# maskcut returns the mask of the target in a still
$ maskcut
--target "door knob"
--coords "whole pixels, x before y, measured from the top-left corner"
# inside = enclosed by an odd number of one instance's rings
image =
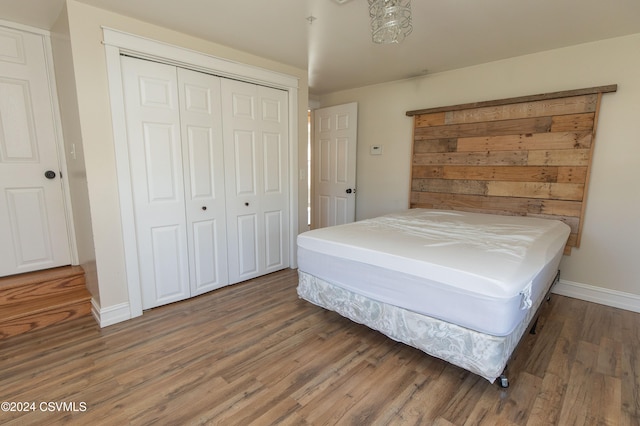
[[[347,190],[346,188],[346,193],[349,194],[350,194],[355,191],[350,188],[348,188]]]
[[[44,175],[47,179],[54,179],[56,177],[56,173],[53,171],[49,170],[45,172]]]
[[[249,202],[245,202],[245,204],[244,202],[245,206],[249,206]]]
[[[207,210],[207,207],[206,206],[202,206],[202,210],[205,211]]]

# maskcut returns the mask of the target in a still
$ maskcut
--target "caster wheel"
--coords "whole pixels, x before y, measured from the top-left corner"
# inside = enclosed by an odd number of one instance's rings
[[[509,382],[507,377],[505,376],[501,376],[499,379],[499,386],[502,388],[508,388],[509,386]]]

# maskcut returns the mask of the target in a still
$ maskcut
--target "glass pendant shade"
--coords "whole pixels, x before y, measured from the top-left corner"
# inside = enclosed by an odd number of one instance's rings
[[[368,0],[369,4],[369,10],[371,21],[372,39],[374,43],[382,44],[399,43],[403,41],[405,37],[412,32],[410,0]]]

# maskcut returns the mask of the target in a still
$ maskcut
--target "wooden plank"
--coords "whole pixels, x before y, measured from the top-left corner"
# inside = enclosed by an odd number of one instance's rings
[[[51,297],[48,303],[41,304],[29,303],[27,307],[13,308],[4,307],[0,324],[0,341],[10,338],[17,335],[52,326],[91,314],[91,296],[86,289],[80,289],[61,296]]]
[[[579,131],[593,131],[594,125],[595,113],[588,113],[584,114],[579,114],[556,116],[552,118],[551,132],[564,132],[568,131],[572,132]]]
[[[407,116],[413,116],[421,114],[427,114],[445,111],[453,111],[474,108],[479,108],[491,106],[505,105],[509,104],[567,97],[577,96],[596,93],[596,94],[609,93],[617,91],[617,84],[608,85],[554,92],[516,97],[502,99],[447,106],[438,107],[409,111],[405,112]]]
[[[383,362],[376,366],[371,378],[374,382],[382,379],[386,381],[384,387],[379,386],[369,389],[365,398],[360,399],[351,409],[349,413],[342,417],[338,423],[342,424],[359,425],[370,425],[375,423],[376,419],[383,417],[390,409],[390,405],[401,396],[406,388],[406,383],[412,380],[415,376],[415,371],[406,368],[406,364],[405,360],[397,356],[387,356]],[[415,352],[415,359],[421,358],[419,354]]]
[[[566,388],[566,381],[552,373],[545,373],[540,390],[534,400],[530,415],[526,424],[528,426],[534,426],[558,424],[558,419],[563,396]]]
[[[504,425],[522,426],[525,419],[531,415],[534,403],[534,399],[530,397],[531,393],[537,394],[541,391],[543,379],[521,371],[513,380],[515,383],[503,397],[499,398],[495,398],[493,405],[483,414],[481,410],[475,417],[475,410],[465,424]],[[476,407],[481,406],[483,404],[476,404]]]
[[[79,266],[65,266],[56,268],[3,277],[0,277],[0,291],[13,287],[21,287],[27,285],[40,285],[45,282],[58,280],[62,278],[70,278],[74,276],[84,276],[84,270]]]
[[[535,214],[531,213],[526,215],[528,216],[552,220],[559,220],[568,225],[571,229],[571,233],[578,233],[580,219],[579,217],[569,216],[556,215],[544,214]]]
[[[586,183],[587,179],[588,168],[586,165],[581,167],[558,167],[557,182],[574,183]]]
[[[620,363],[623,378],[628,377],[640,378],[640,357],[637,356],[640,351],[640,327],[635,322],[639,315],[635,312],[625,311],[621,311],[621,319],[622,325],[621,329],[622,335],[621,341],[623,344]],[[622,390],[622,412],[625,422],[620,424],[630,425],[639,424],[640,420],[640,380],[630,382],[623,379]]]
[[[457,149],[457,138],[444,138],[442,139],[419,139],[415,140],[413,152],[416,153],[445,152],[455,152]]]
[[[598,356],[597,370],[598,372],[612,376],[619,376],[621,373],[621,365],[622,353],[621,355],[622,344],[618,339],[614,339],[608,336],[603,336],[599,341],[600,350]]]
[[[547,200],[521,197],[515,198],[505,197],[458,194],[435,193],[414,191],[410,193],[410,207],[415,207],[484,212],[488,213],[510,215],[544,214],[556,216],[579,217],[582,202],[562,200]]]
[[[91,295],[86,288],[86,283],[84,271],[80,266],[73,267],[61,267],[48,270],[33,272],[0,278],[0,341],[24,333],[54,325],[90,314],[91,310]]]
[[[592,136],[591,132],[551,132],[532,134],[533,133],[498,136],[488,136],[465,138],[459,138],[457,142],[457,151],[491,151],[504,150],[508,151],[519,150],[542,150],[565,149],[587,149],[591,147]]]
[[[413,179],[428,178],[442,178],[443,176],[444,167],[440,166],[414,166],[412,176]]]
[[[537,117],[594,112],[596,108],[597,98],[597,94],[590,94],[588,95],[549,99],[537,101],[517,103],[479,108],[466,109],[446,112],[445,124],[454,124],[516,119],[521,118]],[[421,115],[417,117],[428,117],[437,114]]]
[[[578,201],[582,200],[584,185],[580,184],[560,183],[520,182],[512,182],[496,181],[494,182],[489,182],[487,186],[487,195],[493,196],[553,199]]]
[[[0,286],[0,310],[12,305],[17,306],[34,301],[36,302],[45,300],[77,290],[86,290],[86,279],[83,271],[78,275],[60,276],[60,278],[46,278],[49,276],[53,276],[45,271],[40,271],[42,275],[40,279],[30,282],[19,275],[6,277],[4,279],[6,286]],[[10,285],[10,282],[24,283],[20,285]],[[4,315],[0,312],[0,318]],[[33,276],[33,272],[29,274]]]
[[[485,195],[487,192],[487,182],[475,180],[455,180],[433,179],[412,179],[412,191],[445,193],[466,194]]]
[[[474,152],[468,153],[437,153],[415,154],[413,160],[413,165],[480,165],[495,166],[526,165],[528,160],[527,152],[503,151],[494,152],[478,153]]]
[[[525,215],[530,211],[538,213],[542,212],[542,200],[538,200],[519,198],[494,197],[473,195],[421,192],[415,191],[410,194],[411,207],[427,208],[481,212],[509,215]]]
[[[577,347],[576,358],[572,364],[569,379],[565,396],[560,413],[559,424],[589,424],[588,419],[593,419],[595,424],[604,424],[596,422],[592,411],[597,410],[598,401],[591,400],[591,393],[589,390],[594,379],[600,379],[601,375],[593,372],[597,356],[598,346],[583,341],[579,341]]]
[[[490,136],[529,133],[541,133],[551,131],[552,121],[552,117],[537,117],[522,119],[497,121],[491,122],[469,123],[427,127],[419,128],[415,128],[415,139],[433,139],[457,137]]]
[[[446,179],[471,179],[495,181],[517,181],[540,182],[556,182],[558,179],[559,171],[559,167],[531,166],[460,166],[448,165],[440,167],[430,167],[434,169],[431,176],[416,176],[414,171],[414,177],[440,177]]]
[[[542,200],[541,208],[540,212],[546,214],[554,216],[564,216],[575,217],[580,219],[580,213],[582,209],[582,202],[577,201],[565,200]]]
[[[445,125],[445,112],[438,112],[440,113],[426,114],[419,115],[415,117],[415,127],[417,128],[421,127],[425,127],[437,125]]]
[[[533,166],[588,166],[591,152],[589,149],[574,149],[572,150],[536,150],[528,151],[528,158],[526,164]]]

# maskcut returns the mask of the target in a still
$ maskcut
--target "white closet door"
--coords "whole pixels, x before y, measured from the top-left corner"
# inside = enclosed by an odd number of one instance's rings
[[[234,283],[289,267],[289,233],[288,146],[289,142],[288,127],[288,105],[286,92],[231,80],[222,80],[223,134],[224,138],[228,228],[229,281]]]
[[[185,182],[186,217],[189,248],[189,265],[191,289],[191,297],[223,286],[228,283],[227,264],[226,215],[224,181],[224,168],[222,134],[222,121],[220,105],[220,79],[210,75],[178,68],[178,73],[184,178]]]
[[[185,202],[177,75],[176,67],[122,56],[123,83],[127,123],[131,175],[143,308],[146,309],[190,297],[187,233],[186,229]]]

